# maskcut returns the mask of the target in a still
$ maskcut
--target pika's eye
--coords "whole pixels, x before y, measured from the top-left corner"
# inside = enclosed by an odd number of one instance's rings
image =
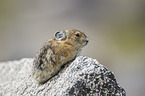
[[[74,34],[78,37],[80,37],[80,34],[78,33]]]

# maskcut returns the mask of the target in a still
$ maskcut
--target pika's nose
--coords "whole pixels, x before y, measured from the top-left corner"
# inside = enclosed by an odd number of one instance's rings
[[[86,43],[87,45],[89,41],[87,39]]]
[[[87,37],[85,40],[86,41],[86,45],[87,45],[89,41]]]

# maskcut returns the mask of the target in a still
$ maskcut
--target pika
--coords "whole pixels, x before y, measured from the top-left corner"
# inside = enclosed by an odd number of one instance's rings
[[[82,32],[76,29],[68,29],[66,30],[58,31],[54,34],[54,38],[50,40],[47,41],[42,47],[38,53],[35,57],[33,63],[32,71],[32,75],[36,81],[38,81],[40,83],[45,83],[47,81],[60,71],[62,65],[69,63],[67,62],[72,62],[80,53],[80,52],[85,45],[87,45],[88,41],[88,39],[86,35]]]

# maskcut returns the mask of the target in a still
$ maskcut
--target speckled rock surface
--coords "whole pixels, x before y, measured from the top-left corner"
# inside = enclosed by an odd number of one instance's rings
[[[65,65],[63,69],[55,76],[49,80],[49,81],[42,85],[43,84],[38,84],[31,76],[31,69],[33,61],[34,60],[30,58],[26,58],[16,61],[12,61],[1,63],[0,64],[0,96],[24,96],[28,95],[35,96],[113,96],[126,96],[126,92],[123,88],[119,86],[113,73],[94,59],[84,56],[78,56],[71,64]]]

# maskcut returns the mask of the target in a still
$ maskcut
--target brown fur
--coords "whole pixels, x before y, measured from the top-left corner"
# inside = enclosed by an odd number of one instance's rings
[[[42,83],[46,81],[56,74],[60,69],[62,65],[66,64],[68,62],[73,60],[79,55],[79,51],[87,44],[88,40],[86,35],[78,30],[74,29],[69,29],[67,30],[63,30],[66,32],[66,36],[67,38],[63,40],[57,40],[54,38],[51,40],[47,41],[44,45],[40,50],[34,59],[33,67],[32,70],[32,74],[35,79],[40,83]],[[79,36],[76,35],[80,34],[79,35]]]

